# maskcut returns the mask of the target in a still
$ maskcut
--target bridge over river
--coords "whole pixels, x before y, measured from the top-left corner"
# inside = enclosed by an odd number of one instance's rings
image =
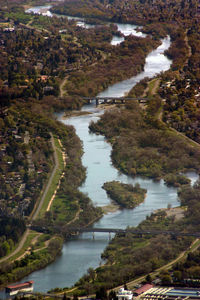
[[[74,235],[75,234],[77,235],[81,233],[87,232],[96,233],[100,232],[107,233],[123,234],[130,233],[135,235],[139,237],[145,235],[170,235],[174,237],[182,236],[182,237],[186,236],[191,237],[200,238],[200,232],[189,232],[181,231],[183,232],[178,231],[174,231],[168,230],[170,231],[156,230],[138,230],[130,228],[129,227],[124,229],[118,228],[100,228],[86,227],[82,228],[76,227],[70,227],[66,228],[56,228],[55,227],[56,231],[62,232],[64,234]],[[48,233],[50,232],[48,228],[43,226],[43,227],[36,225],[31,225],[31,224],[27,227],[35,231]]]
[[[93,103],[91,102],[95,101],[97,106],[100,104],[123,104],[128,101],[138,101],[140,103],[146,104],[146,103],[148,100],[148,98],[140,97],[136,98],[124,97],[82,97],[82,99],[87,101],[88,104]]]
[[[169,231],[149,230],[137,230],[129,228],[124,229],[114,228],[70,228],[70,232],[76,234],[82,233],[85,232],[90,232],[94,234],[95,233],[100,232],[109,233],[123,234],[130,233],[140,237],[144,235],[170,235],[174,237],[182,236],[182,237],[186,236],[190,237],[189,236],[197,238],[200,238],[200,232],[185,232],[173,231]]]

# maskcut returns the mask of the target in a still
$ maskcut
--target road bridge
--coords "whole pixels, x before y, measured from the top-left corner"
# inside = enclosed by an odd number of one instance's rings
[[[200,232],[189,232],[181,231],[183,232],[168,230],[170,231],[158,230],[141,230],[129,228],[122,229],[120,228],[100,228],[86,227],[84,228],[74,227],[66,228],[61,228],[63,229],[57,228],[57,232],[58,230],[64,234],[72,235],[76,234],[76,235],[84,232],[99,233],[97,232],[107,233],[124,234],[129,233],[133,234],[137,236],[150,235],[170,235],[175,237],[182,236],[182,237],[186,236],[191,237],[200,238]],[[48,227],[35,226],[30,224],[29,227],[31,229],[39,232],[48,233],[49,231]]]
[[[123,233],[123,234],[130,233],[136,235],[142,236],[143,235],[163,235],[180,236],[189,236],[197,238],[200,238],[200,232],[186,232],[172,231],[168,231],[150,230],[139,230],[128,228],[124,229],[114,228],[70,228],[70,231],[79,234],[77,233],[89,232],[94,233],[99,232],[110,233],[114,233],[118,234]]]
[[[88,104],[92,103],[94,101],[96,104],[97,107],[100,104],[123,104],[128,101],[138,101],[139,103],[143,103],[145,104],[148,100],[148,98],[144,98],[137,97],[139,98],[121,97],[82,97],[82,99],[87,101]]]

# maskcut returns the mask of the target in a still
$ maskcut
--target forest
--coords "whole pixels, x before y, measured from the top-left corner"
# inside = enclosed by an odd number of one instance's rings
[[[89,198],[77,189],[85,179],[86,171],[81,162],[82,146],[71,125],[66,127],[54,119],[53,112],[65,109],[69,111],[80,108],[84,103],[82,96],[94,96],[111,84],[137,74],[143,70],[146,55],[161,44],[160,39],[170,34],[171,46],[165,53],[172,61],[171,70],[158,75],[158,87],[157,94],[149,93],[150,85],[148,77],[134,87],[129,96],[141,96],[147,88],[148,102],[144,108],[135,103],[107,110],[97,123],[91,123],[90,130],[104,135],[112,145],[112,162],[121,171],[133,177],[138,175],[156,180],[164,179],[167,185],[179,187],[179,198],[184,210],[184,218],[178,221],[163,212],[158,212],[148,217],[138,228],[152,228],[185,230],[199,230],[199,181],[192,187],[184,174],[191,170],[199,173],[199,145],[200,137],[199,114],[200,87],[199,56],[199,11],[196,0],[172,0],[140,0],[136,1],[104,0],[67,0],[58,3],[50,10],[56,13],[87,17],[89,23],[96,23],[95,27],[88,29],[76,26],[76,22],[63,17],[49,17],[24,13],[24,5],[31,4],[26,0],[0,1],[0,172],[0,257],[7,255],[13,250],[26,228],[26,223],[53,166],[53,154],[50,142],[50,132],[60,138],[68,157],[65,174],[51,211],[35,221],[35,225],[48,227],[51,234],[70,233],[70,226],[66,226],[66,221],[71,223],[78,210],[81,214],[72,226],[84,226],[101,217],[102,213],[101,209],[93,207]],[[139,239],[129,234],[125,236],[116,236],[101,256],[108,261],[105,267],[91,270],[77,283],[78,293],[91,293],[97,291],[102,287],[108,289],[154,270],[174,258],[191,244],[192,238],[179,238],[158,236]],[[61,250],[63,237],[57,236],[46,249],[36,253],[32,252],[26,257],[19,261],[1,264],[0,284],[18,279],[35,270],[43,267],[54,260]],[[185,282],[190,277],[199,278],[199,252],[187,256],[185,262],[175,265],[171,271],[159,274],[163,284]],[[141,30],[148,34],[146,38],[124,37],[124,42],[117,46],[111,46],[112,35],[120,35],[116,25],[103,23],[105,21],[124,22],[143,26]],[[120,193],[126,194],[127,186],[120,186]],[[36,5],[46,1],[31,1]],[[62,98],[60,87],[64,83]],[[119,195],[119,184],[116,191]]]
[[[174,1],[171,0],[167,2],[163,0],[150,1],[146,0],[134,1],[129,0],[125,1],[115,0],[89,0],[85,1],[77,0],[65,0],[64,3],[59,4],[52,9],[52,11],[62,14],[75,15],[83,17],[93,17],[106,20],[111,20],[116,22],[120,22],[137,24],[156,23],[158,22],[161,23],[168,21],[169,22],[185,22],[191,19],[197,12],[197,5],[195,0],[188,1],[184,1],[180,0]]]
[[[141,175],[147,177],[154,178],[158,180],[171,173],[179,174],[188,170],[194,170],[199,171],[199,149],[190,145],[182,138],[178,138],[177,135],[172,132],[161,122],[150,115],[148,111],[144,112],[137,103],[132,104],[127,104],[128,107],[121,110],[117,108],[110,111],[106,111],[97,123],[90,123],[90,130],[105,135],[112,144],[112,160],[115,166],[120,170],[132,176]]]
[[[177,262],[168,270],[162,270],[156,277],[149,274],[173,259],[177,257],[179,253],[188,249],[194,239],[191,237],[176,237],[172,235],[138,236],[134,235],[130,232],[129,233],[116,235],[109,244],[103,253],[101,258],[106,259],[106,265],[102,268],[98,268],[95,270],[90,270],[76,283],[77,291],[77,295],[81,294],[84,290],[88,293],[92,293],[98,291],[102,288],[106,290],[114,288],[117,285],[124,284],[135,278],[139,277],[146,274],[147,275],[143,282],[151,282],[157,278],[162,285],[186,286],[195,287],[199,286],[199,251],[194,252],[190,252],[186,255],[186,259]],[[167,215],[171,208],[153,213],[144,220],[137,228],[141,230],[164,230],[180,231],[187,227],[187,232],[197,232],[200,226],[198,217],[200,209],[199,204],[200,183],[198,181],[193,187],[189,185],[185,185],[180,189],[179,194],[183,215],[179,220],[174,216]],[[187,207],[186,211],[183,207]]]

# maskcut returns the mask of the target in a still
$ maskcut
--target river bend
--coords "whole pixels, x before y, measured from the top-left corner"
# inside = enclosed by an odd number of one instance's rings
[[[104,137],[93,133],[89,133],[88,127],[90,122],[98,119],[102,111],[94,107],[94,105],[83,106],[83,110],[89,110],[92,114],[73,117],[69,119],[63,119],[62,114],[57,117],[64,123],[74,125],[77,134],[83,142],[84,153],[83,158],[83,164],[87,169],[87,178],[80,190],[88,195],[96,206],[101,206],[108,205],[110,201],[102,187],[103,183],[107,181],[116,180],[126,183],[139,183],[141,187],[147,189],[147,194],[144,202],[134,209],[125,209],[104,215],[94,226],[104,228],[125,228],[128,226],[136,226],[155,210],[161,208],[167,207],[169,203],[172,207],[179,206],[176,188],[170,188],[163,184],[163,180],[156,182],[152,180],[138,177],[134,179],[121,173],[113,167],[110,156],[111,152],[111,146],[106,141]],[[92,233],[84,233],[74,239],[64,244],[61,256],[56,259],[56,261],[42,270],[36,271],[22,280],[35,280],[35,291],[47,291],[57,287],[71,287],[90,267],[95,268],[102,263],[101,258],[101,254],[109,242],[108,234],[101,233],[95,234],[95,240],[92,240]],[[146,76],[151,77],[170,68],[171,62],[163,53],[170,45],[170,38],[166,37],[158,48],[147,55],[144,71],[138,75],[114,85],[98,95],[107,97],[122,96],[126,93],[138,82]],[[124,29],[125,34],[135,31],[136,26],[120,24],[121,28],[120,30]],[[194,181],[198,178],[195,174],[191,173],[188,176]]]

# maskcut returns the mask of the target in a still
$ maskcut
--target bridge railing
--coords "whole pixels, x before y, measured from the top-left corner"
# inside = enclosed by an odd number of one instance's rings
[[[97,103],[95,104],[98,105],[102,103],[107,104],[105,103],[113,104],[118,103],[122,103],[122,104],[126,102],[127,101],[138,101],[144,103],[148,100],[148,98],[140,97],[135,98],[127,97],[128,98],[124,97],[82,97],[83,100],[87,100],[88,104],[92,103],[93,101]]]
[[[127,228],[128,229],[110,228],[71,228],[70,230],[72,231],[81,233],[86,232],[90,232],[94,233],[96,232],[115,233],[131,233],[137,235],[164,235],[183,236],[190,236],[200,238],[200,232],[185,232],[171,231],[167,231],[149,230],[138,230]]]

